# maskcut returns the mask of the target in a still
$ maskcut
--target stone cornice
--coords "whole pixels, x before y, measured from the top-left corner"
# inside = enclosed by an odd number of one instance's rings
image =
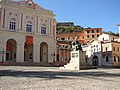
[[[20,6],[21,5],[16,5],[8,3],[3,2],[2,4],[2,8],[3,7],[7,9],[10,9],[11,8],[19,12],[21,11],[22,12],[27,12],[33,14],[39,14],[37,15],[43,14],[53,17],[56,15],[52,14],[50,10],[46,10],[41,8],[41,10],[37,11],[37,10],[24,7]]]

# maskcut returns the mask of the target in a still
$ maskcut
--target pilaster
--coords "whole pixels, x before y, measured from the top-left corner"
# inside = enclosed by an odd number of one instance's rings
[[[33,48],[33,62],[36,63],[40,63],[40,46],[39,45],[35,45],[34,43]]]
[[[17,57],[16,62],[24,62],[24,44],[22,44],[18,43],[17,46]]]

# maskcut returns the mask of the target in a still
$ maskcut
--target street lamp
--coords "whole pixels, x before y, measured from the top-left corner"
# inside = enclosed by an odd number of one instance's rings
[[[6,54],[6,51],[4,51],[4,48],[1,52],[0,50],[0,54],[2,54],[2,62],[4,62],[4,54]]]
[[[51,56],[53,57],[53,63],[55,60],[55,52],[54,52],[52,54],[51,52]]]

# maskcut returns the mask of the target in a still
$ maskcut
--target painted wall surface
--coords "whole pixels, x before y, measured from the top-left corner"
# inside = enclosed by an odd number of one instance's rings
[[[48,47],[48,62],[51,63],[53,62],[53,56],[50,54],[55,53],[56,53],[56,37],[55,39],[56,33],[55,35],[56,29],[56,22],[54,18],[54,14],[49,10],[47,10],[41,7],[36,4],[31,0],[27,0],[26,2],[21,1],[21,0],[17,2],[8,0],[3,1],[1,4],[0,13],[1,22],[0,20],[0,51],[4,49],[5,51],[6,49],[6,45],[8,40],[13,39],[15,40],[17,44],[16,57],[16,62],[24,62],[24,47],[26,40],[26,36],[33,36],[33,49],[29,49],[31,53],[32,51],[33,53],[33,62],[38,63],[40,62],[40,44],[43,42],[47,43]],[[28,23],[31,23],[32,27],[30,32],[27,32],[26,29]],[[15,21],[15,29],[10,29],[10,23],[11,21]],[[44,29],[46,30],[42,31],[42,29],[43,25],[45,27]],[[6,55],[4,55],[4,62],[6,59]],[[1,55],[0,58],[1,60]]]

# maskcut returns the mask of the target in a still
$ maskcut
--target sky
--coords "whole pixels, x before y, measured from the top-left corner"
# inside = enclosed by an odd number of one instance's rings
[[[32,0],[36,3],[42,7],[49,10],[52,10],[55,15],[56,15],[55,18],[57,22],[74,22],[75,25],[79,25],[85,28],[89,27],[94,28],[102,28],[104,32],[105,31],[111,31],[115,33],[118,33],[118,28],[117,24],[120,24],[120,0]]]

